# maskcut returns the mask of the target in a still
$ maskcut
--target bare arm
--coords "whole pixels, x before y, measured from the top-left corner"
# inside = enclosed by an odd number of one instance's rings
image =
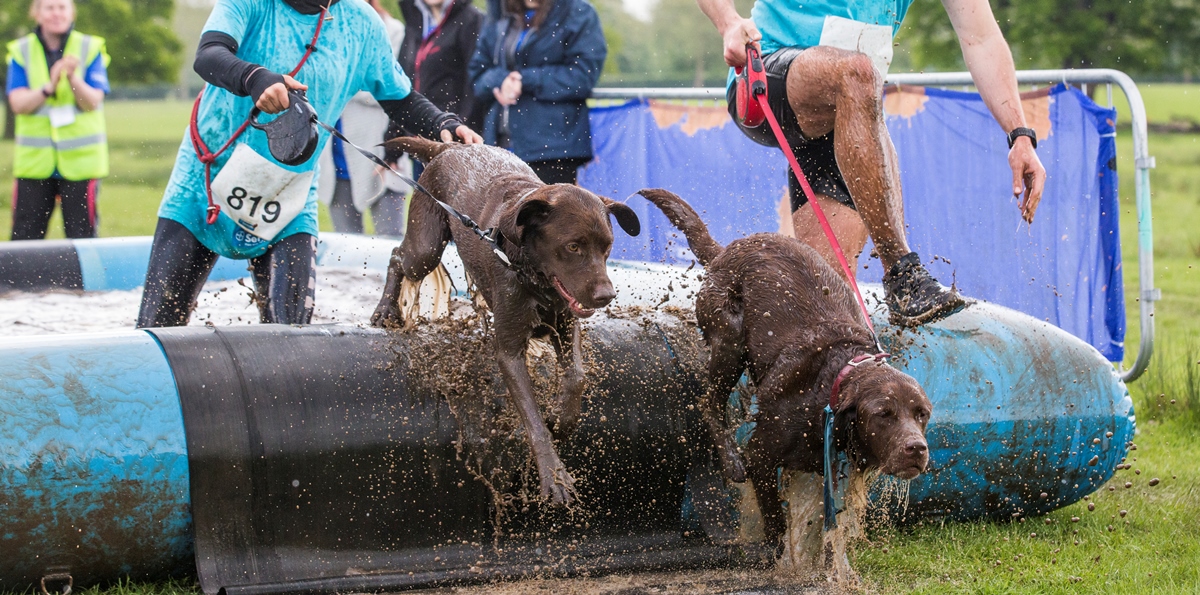
[[[105,94],[103,90],[94,88],[87,84],[83,79],[77,67],[70,74],[68,79],[76,99],[76,105],[83,111],[92,111],[98,108],[103,101]]]
[[[758,43],[761,39],[761,35],[752,20],[741,17],[737,12],[732,0],[696,0],[703,13],[713,22],[724,41],[724,59],[729,66],[736,67],[744,66],[746,62],[745,47],[749,44],[754,44],[758,48]]]
[[[20,87],[12,90],[8,95],[8,101],[15,114],[26,115],[36,112],[46,102],[46,96],[42,93],[42,88],[34,89],[27,87]],[[45,87],[49,88],[48,83]]]
[[[958,37],[966,64],[984,102],[1006,134],[1015,128],[1027,126],[1016,80],[1015,68],[1010,49],[997,24],[987,0],[942,0]],[[1028,137],[1018,137],[1009,154],[1009,162],[1013,172],[1013,195],[1023,195],[1019,205],[1024,220],[1031,223],[1042,194],[1046,173]]]

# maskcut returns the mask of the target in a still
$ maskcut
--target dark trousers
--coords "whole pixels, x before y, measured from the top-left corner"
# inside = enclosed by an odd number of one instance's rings
[[[12,202],[13,209],[12,240],[35,240],[44,238],[57,200],[61,205],[66,237],[71,238],[95,238],[97,221],[96,202],[99,180],[72,181],[54,178],[40,179],[16,178]]]
[[[137,323],[138,328],[186,326],[202,288],[219,256],[201,244],[187,228],[172,220],[160,218],[155,233]],[[258,309],[262,323],[306,324],[311,321],[315,288],[315,267],[316,237],[306,234],[297,234],[277,241],[264,255],[251,259]]]
[[[545,184],[577,184],[577,169],[590,160],[581,157],[528,162],[528,164]]]

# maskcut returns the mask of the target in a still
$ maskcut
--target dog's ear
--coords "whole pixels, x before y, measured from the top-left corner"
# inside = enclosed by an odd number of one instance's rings
[[[640,222],[635,212],[629,207],[623,203],[617,202],[606,197],[600,197],[608,212],[615,217],[621,228],[630,236],[637,237],[640,233]]]
[[[498,226],[504,237],[518,246],[523,245],[525,237],[529,230],[535,227],[545,219],[553,207],[545,197],[530,195],[523,199],[512,203],[507,206],[499,219]]]

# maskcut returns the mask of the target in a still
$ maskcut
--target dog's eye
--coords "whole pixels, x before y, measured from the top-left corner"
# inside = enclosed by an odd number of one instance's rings
[[[580,244],[572,242],[566,245],[567,250],[573,253],[578,253],[580,250]]]

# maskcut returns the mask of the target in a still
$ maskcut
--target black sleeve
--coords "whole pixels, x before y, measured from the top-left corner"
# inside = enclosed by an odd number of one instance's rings
[[[414,91],[402,100],[383,100],[378,102],[392,121],[409,133],[421,136],[431,140],[440,141],[440,131],[445,130],[454,131],[458,126],[463,125],[456,114],[442,111],[420,93]]]
[[[239,44],[226,33],[207,31],[201,37],[194,64],[194,70],[206,82],[225,89],[239,96],[251,96],[256,102],[266,88],[274,84],[283,82],[283,76],[258,65],[242,60],[235,55]]]

